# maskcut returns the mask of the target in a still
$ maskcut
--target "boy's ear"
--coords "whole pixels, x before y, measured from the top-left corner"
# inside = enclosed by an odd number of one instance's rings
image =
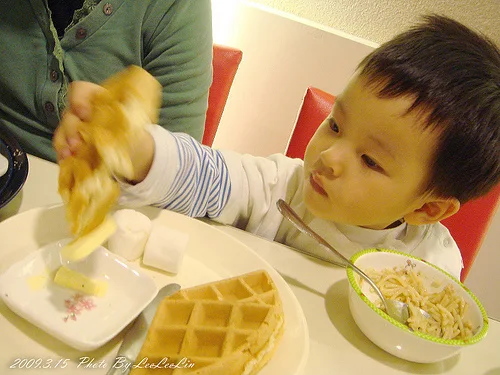
[[[414,211],[404,216],[404,218],[407,223],[415,225],[430,224],[443,220],[457,212],[460,207],[460,202],[456,198],[440,199],[439,198],[430,200]]]

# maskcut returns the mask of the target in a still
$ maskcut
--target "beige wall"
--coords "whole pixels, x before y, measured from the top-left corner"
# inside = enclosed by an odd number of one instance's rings
[[[500,45],[500,0],[480,0],[476,1],[464,0],[252,0],[249,2],[267,6],[274,9],[283,11],[345,32],[374,42],[381,43],[389,39],[395,34],[401,31],[418,19],[419,15],[428,12],[433,12],[449,16],[461,22],[486,34]]]

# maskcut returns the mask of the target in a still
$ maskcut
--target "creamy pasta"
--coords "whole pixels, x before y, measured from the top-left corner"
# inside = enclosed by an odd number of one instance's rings
[[[425,286],[422,275],[412,269],[404,268],[389,268],[379,271],[368,269],[364,272],[371,277],[386,298],[402,301],[408,304],[410,316],[407,323],[412,330],[445,339],[465,339],[473,336],[474,332],[471,321],[464,318],[468,305],[462,297],[456,294],[454,287],[450,284],[446,285],[438,292],[430,293]],[[427,319],[421,315],[418,309],[423,309],[431,315],[432,319]],[[440,285],[431,285],[436,288]]]

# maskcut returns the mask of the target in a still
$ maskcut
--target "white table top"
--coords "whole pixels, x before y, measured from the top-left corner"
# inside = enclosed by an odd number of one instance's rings
[[[382,374],[386,375],[407,374],[418,374],[489,375],[500,374],[500,357],[497,352],[500,347],[500,322],[490,319],[490,329],[485,339],[475,345],[462,349],[458,355],[445,361],[433,364],[417,364],[401,360],[384,352],[368,340],[357,327],[350,314],[347,297],[348,284],[345,275],[345,270],[313,260],[293,251],[287,247],[255,236],[240,230],[206,221],[209,224],[241,241],[262,256],[277,270],[291,287],[301,305],[307,320],[310,337],[310,352],[305,374]],[[0,210],[0,221],[13,214],[33,208],[61,202],[57,189],[58,166],[30,155],[30,166],[28,178],[21,193],[8,205]],[[14,358],[3,358],[0,351],[0,374],[9,373],[22,374],[19,370],[8,370]],[[46,349],[51,353],[54,360],[64,357],[64,351],[53,343]],[[112,360],[120,343],[116,339],[109,352],[103,354],[104,360]],[[105,374],[105,370],[97,368],[88,370],[93,374]],[[0,336],[0,348],[8,345]],[[63,373],[63,369],[53,370],[54,374]],[[18,358],[24,358],[23,353],[19,353]],[[37,373],[36,369],[28,373]]]

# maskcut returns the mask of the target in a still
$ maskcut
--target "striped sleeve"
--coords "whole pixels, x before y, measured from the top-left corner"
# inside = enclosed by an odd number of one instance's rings
[[[183,133],[171,133],[158,126],[154,126],[150,130],[155,142],[155,156],[150,172],[144,181],[134,186],[121,183],[122,194],[120,198],[120,204],[133,207],[151,205],[164,208],[193,217],[206,217],[215,218],[219,216],[229,200],[231,189],[231,183],[226,163],[221,152],[201,144],[190,136]]]
[[[220,152],[202,145],[192,138],[184,134],[180,134],[175,137],[179,158],[179,168],[172,185],[160,205],[165,208],[194,217],[218,217],[225,206],[229,197],[231,186],[227,167]]]

